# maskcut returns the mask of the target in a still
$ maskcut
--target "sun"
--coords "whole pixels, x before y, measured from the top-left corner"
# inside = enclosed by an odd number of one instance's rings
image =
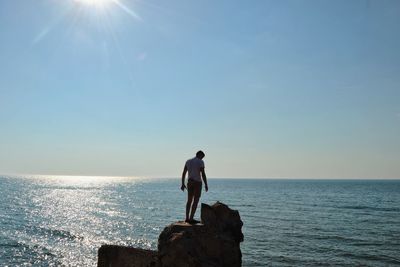
[[[113,0],[75,0],[77,3],[88,6],[94,8],[101,8],[101,9],[105,8],[111,4],[112,2],[113,4]]]
[[[103,14],[108,12],[112,7],[112,6],[117,7],[124,12],[133,18],[139,21],[141,21],[142,20],[140,16],[122,0],[72,0],[76,3],[82,6],[85,6],[85,9],[89,9],[100,11],[95,13],[99,13]]]

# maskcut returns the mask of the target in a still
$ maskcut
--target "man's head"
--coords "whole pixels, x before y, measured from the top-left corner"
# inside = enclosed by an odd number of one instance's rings
[[[200,152],[199,150],[196,154],[196,157],[200,159],[203,159],[205,156],[204,152],[200,150]]]

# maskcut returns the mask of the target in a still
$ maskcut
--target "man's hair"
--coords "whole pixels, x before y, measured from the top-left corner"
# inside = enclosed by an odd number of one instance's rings
[[[201,158],[202,158],[206,155],[205,154],[204,152],[200,150],[200,152],[199,150],[196,154],[196,157]]]

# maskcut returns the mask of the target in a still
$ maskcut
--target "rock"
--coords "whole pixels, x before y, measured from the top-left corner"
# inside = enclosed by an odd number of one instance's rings
[[[210,206],[203,203],[201,207],[201,217],[202,223],[192,225],[182,222],[177,222],[165,227],[158,239],[158,251],[147,250],[117,246],[103,245],[99,250],[98,267],[120,266],[123,267],[127,266],[136,267],[240,267],[242,259],[240,244],[243,240],[243,235],[241,229],[243,225],[238,211],[232,210],[225,204],[218,202]]]
[[[241,257],[240,244],[243,240],[243,236],[241,229],[243,224],[240,218],[238,211],[232,210],[225,204],[218,202],[211,206],[204,204],[201,207],[201,214],[202,224],[190,225],[182,222],[174,223],[164,229],[159,237],[158,246],[159,259],[161,267],[234,267],[241,266]]]
[[[98,267],[108,267],[112,266],[121,267],[159,267],[157,255],[157,251],[147,250],[136,248],[120,246],[112,245],[102,245],[98,251]]]
[[[232,210],[226,205],[220,202],[217,202],[211,206],[202,203],[201,208],[201,221],[205,226],[213,228],[220,233],[230,236],[234,238],[236,242],[243,242],[243,234],[241,230],[243,223],[237,210]]]

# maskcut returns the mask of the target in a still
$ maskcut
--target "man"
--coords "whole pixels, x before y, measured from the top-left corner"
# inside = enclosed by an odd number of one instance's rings
[[[207,180],[205,172],[205,168],[203,159],[205,155],[203,151],[198,151],[195,157],[191,159],[187,160],[182,174],[182,182],[181,189],[183,192],[186,187],[188,192],[188,197],[186,207],[186,217],[185,222],[192,224],[199,223],[199,221],[195,220],[194,221],[194,217],[201,194],[202,188],[202,180],[204,181],[206,193],[208,191],[208,187]],[[188,171],[188,177],[187,188],[185,185],[185,178]]]

